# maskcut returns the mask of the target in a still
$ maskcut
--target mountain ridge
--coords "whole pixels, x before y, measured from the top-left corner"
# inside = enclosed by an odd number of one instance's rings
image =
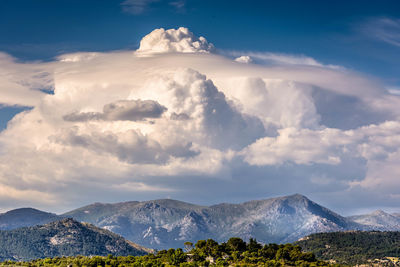
[[[234,236],[245,239],[254,238],[263,243],[283,243],[296,241],[300,238],[313,233],[354,230],[397,230],[397,222],[400,218],[393,214],[388,214],[382,211],[369,214],[345,217],[315,202],[300,194],[293,195],[257,200],[253,200],[240,203],[222,203],[208,206],[198,205],[171,199],[160,199],[144,201],[130,201],[115,203],[95,203],[78,208],[60,215],[45,213],[54,220],[54,215],[60,218],[71,217],[78,221],[90,223],[118,234],[129,240],[142,246],[163,249],[174,247],[182,247],[184,242],[188,241],[195,242],[200,239],[206,239],[211,238],[221,243]]]
[[[70,216],[80,221],[86,221],[115,232],[126,238],[142,245],[159,249],[170,247],[181,247],[183,242],[211,238],[217,241],[225,241],[231,237],[236,236],[246,239],[253,237],[262,242],[269,243],[274,242],[278,243],[294,241],[303,236],[318,231],[339,231],[358,226],[357,224],[342,216],[319,205],[300,194],[267,199],[249,201],[238,204],[224,203],[208,206],[202,206],[170,199],[162,199],[149,201],[116,203],[111,206],[92,204],[63,214],[63,216]]]

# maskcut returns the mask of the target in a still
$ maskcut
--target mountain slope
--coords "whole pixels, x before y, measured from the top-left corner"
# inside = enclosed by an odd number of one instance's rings
[[[113,204],[103,204],[97,203],[74,210],[63,215],[72,217],[80,221],[85,221],[110,230],[123,236],[132,241],[145,246],[161,249],[172,247],[181,247],[185,241],[195,242],[200,239],[212,238],[219,242],[224,241],[233,236],[237,236],[246,239],[254,237],[259,241],[265,243],[274,242],[278,243],[294,241],[306,235],[317,232],[338,231],[359,227],[357,224],[311,201],[304,196],[298,195],[246,202],[241,204],[222,204],[206,207],[168,199],[140,202],[128,202]]]
[[[55,214],[46,212],[31,208],[21,208],[17,209],[11,210],[5,213],[0,214],[0,230],[9,230],[18,228],[44,224],[62,219],[63,217]]]
[[[21,228],[8,231],[0,231],[0,260],[29,260],[39,258],[61,256],[90,255],[106,255],[110,254],[117,255],[141,255],[146,254],[149,250],[139,246],[111,232],[86,223],[80,223],[70,218],[50,223],[45,225]]]
[[[354,221],[365,226],[364,229],[369,230],[392,231],[400,231],[400,217],[395,214],[390,214],[380,210],[376,211],[369,214],[353,216],[348,217],[349,219]]]

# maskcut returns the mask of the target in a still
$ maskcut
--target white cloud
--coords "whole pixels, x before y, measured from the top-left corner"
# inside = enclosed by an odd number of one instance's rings
[[[142,53],[158,53],[181,52],[185,53],[204,52],[211,52],[214,50],[214,46],[208,42],[204,37],[195,37],[187,28],[181,27],[177,29],[173,29],[165,30],[163,28],[154,30],[143,38],[140,43],[140,46],[137,52]]]
[[[278,130],[279,134],[276,138],[266,137],[258,140],[247,148],[244,152],[245,161],[253,165],[271,165],[282,164],[288,161],[291,161],[297,164],[326,163],[324,164],[339,164],[341,161],[341,154],[345,151],[345,146],[351,144],[351,139],[347,138],[346,134],[336,129],[311,130],[307,129],[285,128]]]
[[[309,58],[295,59],[269,54],[268,58],[276,60],[273,64],[258,63],[244,64],[227,57],[211,53],[213,47],[204,39],[196,37],[184,27],[177,30],[155,30],[143,39],[138,51],[99,53],[76,53],[61,56],[57,61],[46,63],[19,63],[4,56],[0,65],[5,70],[16,70],[0,77],[5,84],[22,85],[20,93],[4,101],[7,105],[23,104],[33,106],[32,110],[17,114],[0,135],[0,184],[17,198],[26,192],[35,197],[43,194],[42,201],[51,204],[62,198],[64,207],[78,206],[83,201],[90,202],[99,200],[96,194],[82,194],[83,190],[91,189],[121,200],[132,192],[148,199],[166,193],[174,197],[185,196],[189,199],[201,193],[203,199],[215,197],[215,188],[223,183],[224,189],[219,194],[226,198],[236,192],[243,193],[247,199],[265,194],[266,187],[285,194],[290,188],[302,192],[354,193],[356,189],[369,193],[378,188],[381,194],[396,194],[395,189],[399,186],[398,175],[400,97],[389,93],[379,82],[342,68],[332,68]],[[33,90],[54,83],[54,95],[45,94]],[[0,94],[11,95],[14,90],[5,90]],[[38,92],[31,97],[27,92]],[[21,196],[21,201],[31,201]]]
[[[116,189],[121,191],[136,192],[141,191],[146,192],[150,191],[161,192],[170,192],[175,191],[168,188],[162,187],[152,186],[144,183],[138,182],[126,182],[128,183],[119,184],[111,186]]]
[[[246,64],[251,63],[252,63],[253,60],[252,60],[250,56],[241,56],[236,58],[235,57],[235,61],[243,63],[248,63]]]
[[[388,87],[387,89],[390,94],[396,95],[400,95],[400,88],[396,87]]]
[[[248,62],[253,62],[265,64],[288,65],[298,65],[319,67],[323,67],[337,69],[342,68],[334,65],[325,65],[317,61],[313,58],[302,55],[279,54],[275,53],[263,52],[239,52],[231,51],[226,54],[231,55],[237,57],[235,60],[239,62],[250,63]]]
[[[37,63],[27,64],[19,63],[13,58],[5,54],[0,52],[0,104],[7,105],[30,106],[36,106],[45,94],[40,91],[40,89],[50,89],[52,86],[51,77],[45,67]]]

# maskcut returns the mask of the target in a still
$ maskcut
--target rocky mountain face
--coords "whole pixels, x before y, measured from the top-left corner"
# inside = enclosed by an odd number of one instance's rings
[[[145,246],[160,249],[164,249],[172,247],[182,247],[184,242],[210,238],[220,242],[224,241],[234,236],[246,239],[254,237],[259,241],[265,243],[278,243],[291,242],[312,233],[321,232],[340,231],[350,229],[361,229],[360,225],[321,206],[301,195],[296,194],[291,196],[246,202],[242,204],[222,204],[206,207],[168,199],[139,202],[128,202],[113,204],[105,204],[97,203],[74,210],[63,215],[82,221],[88,222],[119,234],[132,241]]]
[[[62,219],[64,217],[51,213],[46,212],[31,208],[19,208],[21,209],[16,209],[0,214],[0,230],[9,230],[18,228],[23,227],[38,225],[44,224]]]
[[[6,231],[0,231],[0,260],[14,260],[18,261],[23,260],[30,260],[40,258],[60,256],[93,255],[106,255],[110,254],[117,255],[143,255],[151,251],[125,239],[107,230],[96,227],[87,223],[81,223],[69,218],[39,226],[27,227]]]
[[[385,212],[381,210],[376,211],[369,214],[352,216],[347,218],[351,220],[364,226],[362,230],[368,230],[391,231],[400,231],[400,218],[399,214],[390,214]]]

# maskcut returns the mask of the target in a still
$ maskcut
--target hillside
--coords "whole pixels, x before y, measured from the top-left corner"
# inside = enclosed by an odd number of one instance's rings
[[[0,260],[30,260],[38,258],[62,256],[89,255],[106,255],[110,254],[117,255],[143,255],[150,251],[141,247],[111,232],[86,223],[80,223],[72,219],[63,219],[63,220],[50,223],[45,225],[21,228],[8,231],[0,231]]]
[[[31,208],[19,208],[21,209],[16,209],[0,214],[0,230],[9,230],[18,228],[44,224],[59,220],[64,218],[55,214],[46,212]]]
[[[172,247],[181,247],[185,241],[195,242],[200,239],[212,238],[219,242],[225,241],[233,235],[247,240],[251,237],[255,237],[259,241],[265,243],[283,243],[295,241],[306,235],[317,232],[341,231],[347,229],[362,228],[361,226],[323,207],[303,196],[297,194],[289,196],[247,202],[240,204],[222,204],[206,207],[168,199],[139,202],[128,202],[112,204],[105,204],[97,203],[74,210],[63,215],[82,221],[88,222],[119,234],[128,239],[144,246],[159,249],[166,249]]]
[[[346,232],[338,232],[313,234],[302,239],[295,243],[303,248],[303,250],[313,252],[318,259],[329,260],[333,259],[342,264],[352,264],[350,265],[365,263],[369,260],[380,259],[387,257],[400,257],[400,232],[387,232],[371,231],[367,232],[357,231],[350,231]]]

